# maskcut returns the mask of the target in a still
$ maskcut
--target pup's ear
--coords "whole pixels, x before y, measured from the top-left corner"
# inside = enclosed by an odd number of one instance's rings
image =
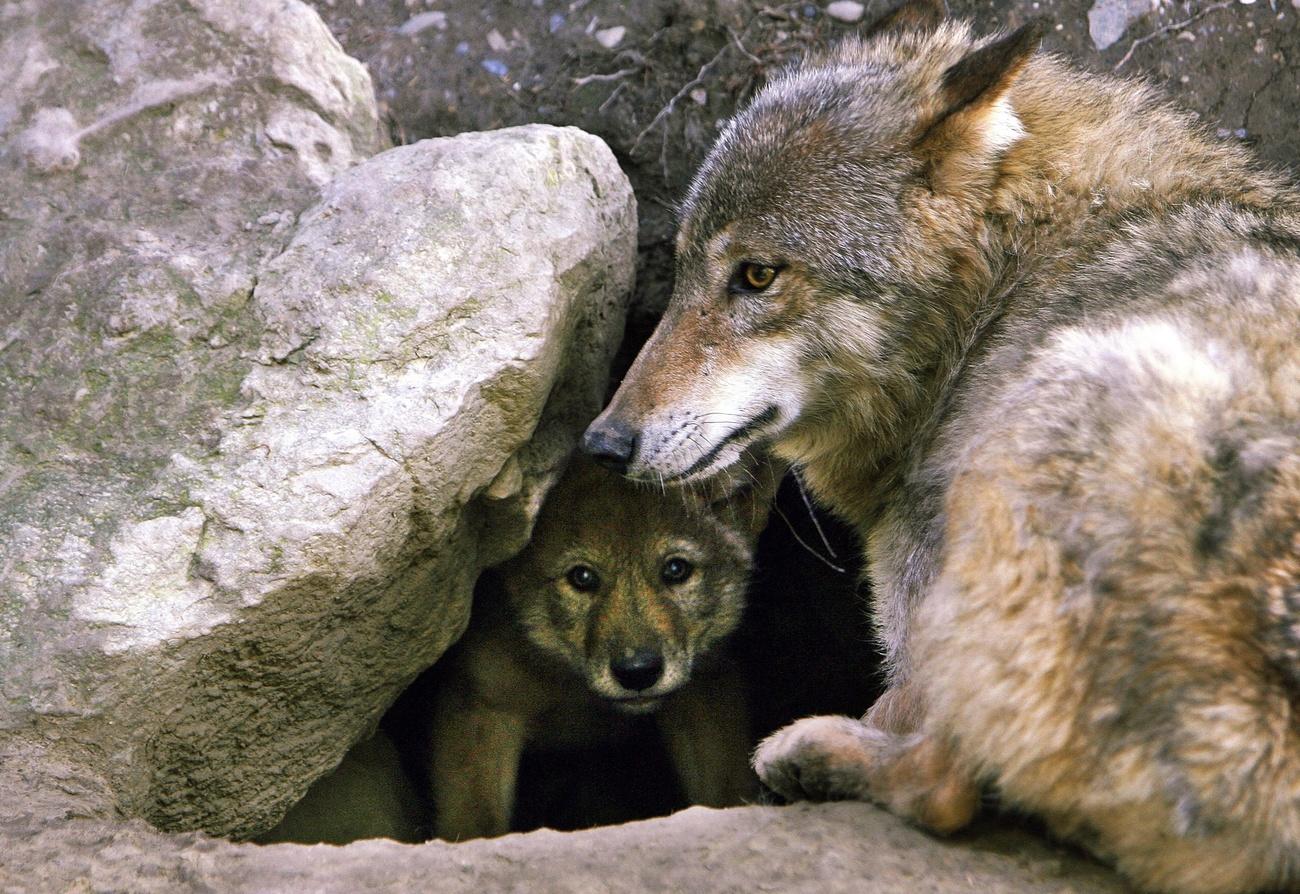
[[[709,505],[710,510],[725,520],[753,544],[765,528],[775,496],[786,471],[786,465],[772,458],[745,460],[725,475],[726,481],[715,479],[715,486],[720,489],[714,493]]]
[[[902,4],[886,14],[863,31],[862,36],[868,39],[885,34],[909,31],[926,31],[935,29],[947,16],[945,0],[905,0]]]
[[[932,188],[938,193],[960,187],[962,175],[974,175],[1025,134],[1020,120],[1007,99],[1007,93],[1039,45],[1044,31],[1043,22],[1034,20],[1011,33],[976,50],[946,70],[940,85],[938,109],[917,141],[916,152],[929,163]]]

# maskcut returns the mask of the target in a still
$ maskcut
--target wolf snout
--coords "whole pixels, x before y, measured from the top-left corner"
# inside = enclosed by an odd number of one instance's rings
[[[592,423],[585,432],[581,444],[582,450],[600,464],[621,474],[626,472],[637,447],[638,433],[632,426],[616,418],[601,418]]]

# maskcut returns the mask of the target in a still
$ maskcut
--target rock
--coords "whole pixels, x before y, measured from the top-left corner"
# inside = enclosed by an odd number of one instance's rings
[[[1098,50],[1103,50],[1112,45],[1122,37],[1130,25],[1153,11],[1153,0],[1096,0],[1088,12],[1089,33]]]
[[[522,546],[539,499],[581,426],[598,409],[632,274],[635,212],[629,188],[605,144],[578,131],[536,127],[415,144],[362,160],[382,147],[370,82],[307,7],[282,0],[34,1],[6,8],[0,70],[20,72],[0,85],[0,374],[7,387],[0,434],[0,818],[129,814],[171,828],[247,837],[265,829],[363,734],[401,688],[459,635],[475,575]],[[39,148],[75,138],[76,157],[42,166]]]
[[[439,31],[445,31],[448,24],[446,13],[441,11],[427,11],[413,16],[398,27],[397,33],[406,36],[415,35],[431,27]]]
[[[612,49],[618,46],[622,41],[626,34],[626,27],[621,25],[608,28],[597,30],[594,35],[598,43],[603,47],[607,49]]]
[[[861,20],[865,11],[864,4],[850,0],[836,0],[825,7],[825,11],[828,16],[840,21],[851,23]]]
[[[281,844],[263,847],[231,844],[191,834],[164,836],[140,824],[63,820],[10,837],[0,869],[0,889],[29,892],[90,890],[83,880],[94,879],[94,889],[166,894],[189,892],[399,892],[431,889],[451,894],[493,891],[600,892],[604,894],[645,894],[649,892],[871,892],[875,894],[1084,894],[1124,894],[1130,890],[1111,873],[1069,851],[1048,846],[1022,832],[989,831],[961,836],[967,847],[933,838],[866,804],[840,803],[786,807],[748,807],[719,811],[696,807],[666,818],[575,833],[544,831],[457,844],[435,842],[413,846],[375,839],[340,847]]]

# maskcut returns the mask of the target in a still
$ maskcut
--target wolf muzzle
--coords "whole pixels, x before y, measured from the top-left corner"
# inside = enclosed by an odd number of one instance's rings
[[[583,436],[581,443],[582,450],[603,466],[621,474],[626,472],[637,448],[638,434],[630,425],[616,418],[595,420],[587,429]]]

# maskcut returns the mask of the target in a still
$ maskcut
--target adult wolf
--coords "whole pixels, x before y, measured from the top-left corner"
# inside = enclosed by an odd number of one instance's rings
[[[635,478],[687,483],[715,475],[748,451],[768,449],[796,465],[819,499],[857,527],[865,544],[880,632],[891,663],[891,688],[863,719],[812,717],[777,733],[756,752],[756,769],[769,785],[788,796],[869,798],[940,832],[962,826],[974,812],[981,784],[1110,859],[1145,888],[1183,892],[1242,892],[1300,882],[1300,552],[1300,199],[1284,180],[1257,168],[1242,148],[1213,140],[1144,85],[1078,72],[1038,50],[1035,27],[978,39],[966,24],[943,22],[936,5],[914,2],[861,40],[851,40],[775,79],[726,127],[685,198],[677,246],[677,288],[662,323],[583,442],[588,452]]]

